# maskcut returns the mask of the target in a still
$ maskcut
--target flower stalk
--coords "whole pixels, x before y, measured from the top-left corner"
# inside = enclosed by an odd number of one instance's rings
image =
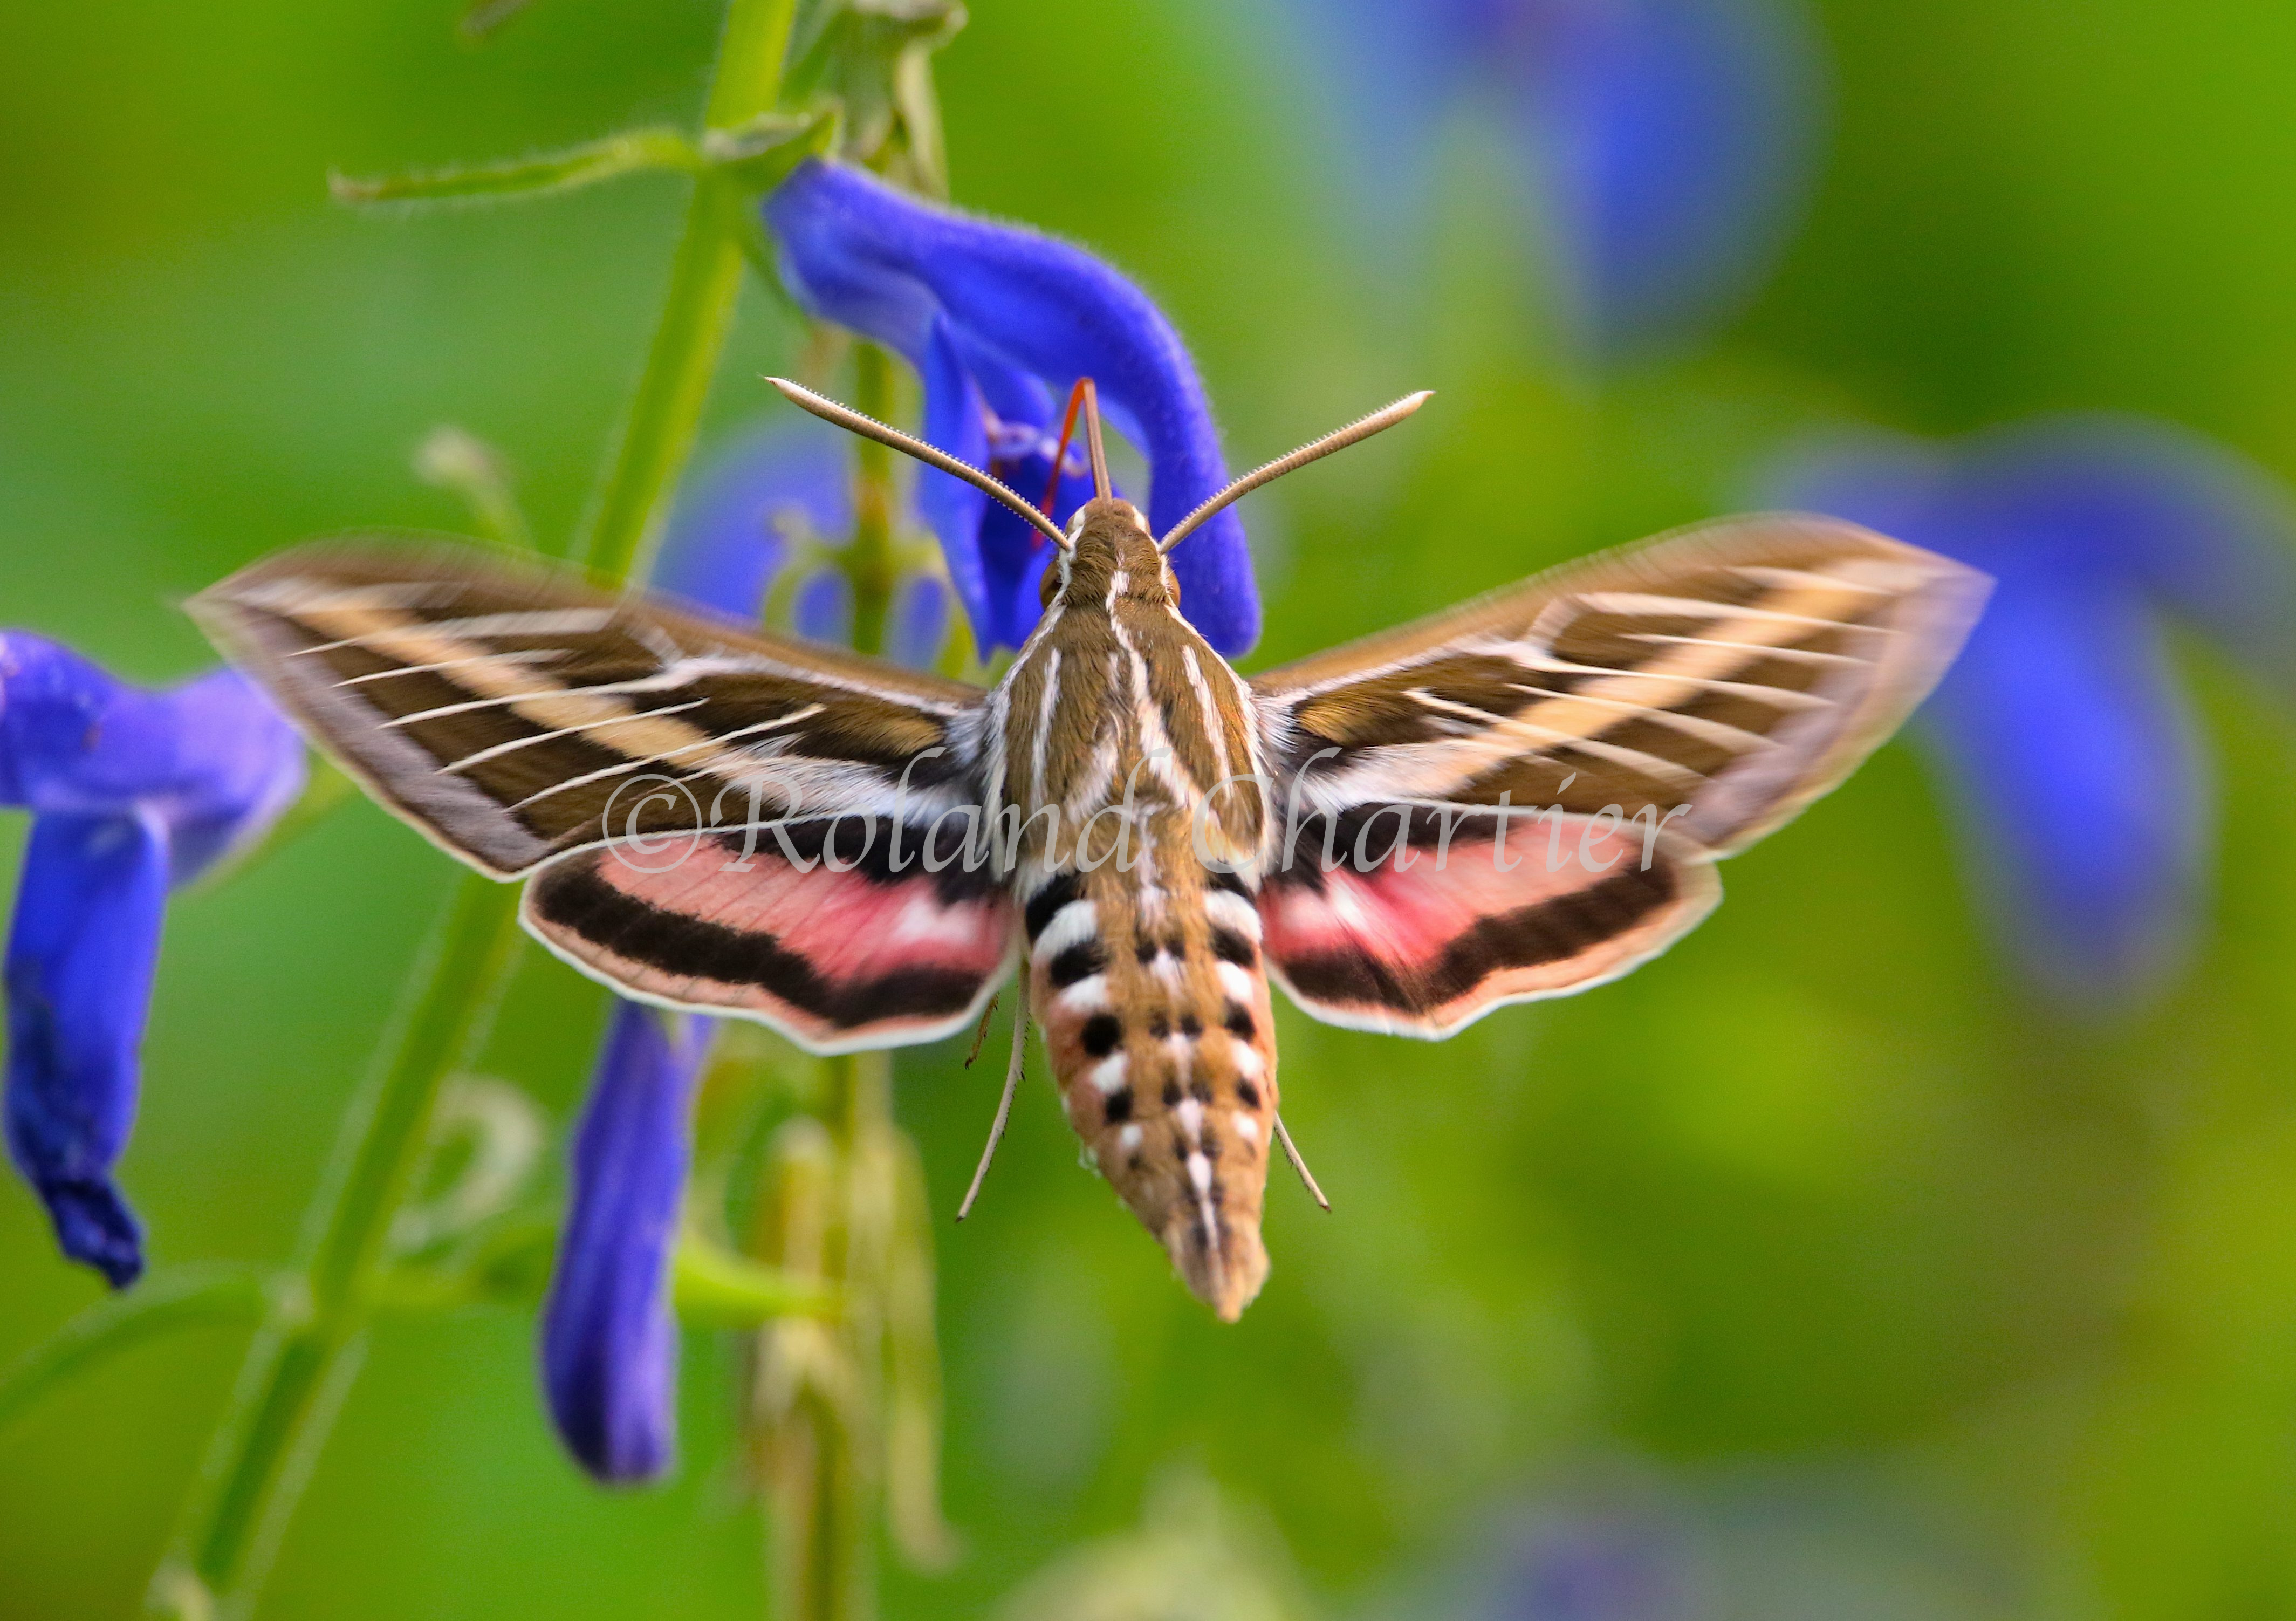
[[[854,536],[843,562],[853,592],[854,646],[863,652],[881,654],[900,565],[893,538],[898,500],[891,449],[873,440],[856,438],[857,465]],[[855,349],[857,408],[880,421],[890,421],[896,406],[896,381],[891,357],[879,344],[864,342]]]
[[[609,473],[574,558],[611,580],[634,577],[657,534],[680,470],[692,451],[702,408],[730,326],[746,265],[747,202],[738,190],[718,176],[700,175],[690,198],[661,317]],[[731,0],[704,119],[707,132],[732,131],[769,111],[778,97],[796,0]]]
[[[303,1473],[292,1462],[315,1457],[356,1367],[387,1255],[387,1237],[428,1152],[431,1125],[444,1080],[475,1060],[517,959],[516,892],[473,876],[463,877],[415,977],[416,992],[390,1039],[365,1095],[345,1122],[334,1164],[318,1195],[297,1288],[284,1292],[251,1346],[168,1554],[154,1578],[149,1601],[156,1612],[189,1618],[246,1615],[295,1502]]]
[[[761,1259],[788,1274],[837,1289],[846,1307],[837,1321],[777,1321],[762,1330],[752,1404],[759,1471],[769,1517],[772,1615],[791,1621],[861,1621],[874,1612],[868,1526],[882,1510],[897,1549],[914,1564],[937,1568],[953,1556],[955,1539],[940,1515],[938,1485],[940,1370],[932,1317],[932,1245],[922,1173],[914,1147],[893,1120],[890,1054],[876,1051],[820,1059],[818,1107],[785,1124],[774,1144],[756,1242]],[[871,440],[857,444],[852,538],[836,556],[852,588],[856,649],[881,654],[902,562],[895,534],[898,498],[891,453]],[[856,346],[856,408],[890,421],[898,405],[892,357],[876,343]]]
[[[146,1600],[157,1614],[231,1621],[250,1612],[268,1562],[355,1370],[388,1256],[389,1231],[426,1157],[439,1094],[447,1078],[475,1061],[519,958],[515,889],[473,876],[463,878],[362,1101],[347,1120],[334,1166],[316,1197],[293,1312],[275,1311],[252,1345],[172,1544]],[[741,203],[730,183],[707,173],[697,178],[653,341],[578,557],[607,580],[627,579],[641,560],[677,481],[728,330],[746,261]],[[704,118],[709,131],[732,130],[771,109],[778,95],[795,0],[731,0]]]

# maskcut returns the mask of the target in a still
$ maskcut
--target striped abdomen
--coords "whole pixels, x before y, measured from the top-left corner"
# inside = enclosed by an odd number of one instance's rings
[[[1258,915],[1242,878],[1155,859],[1177,853],[1161,839],[1133,872],[1068,870],[1051,876],[1026,902],[1031,1006],[1046,1033],[1068,1116],[1098,1167],[1132,1211],[1164,1244],[1188,1286],[1226,1319],[1233,1321],[1259,1290],[1268,1267],[1259,1229],[1277,1099],[1267,984],[1259,963]]]
[[[1243,682],[1177,613],[1171,573],[1128,504],[1105,500],[1086,508],[1055,601],[995,697],[991,775],[1001,806],[1028,819],[1013,875],[1029,941],[1030,1005],[1046,1033],[1068,1115],[1098,1168],[1168,1251],[1193,1291],[1232,1321],[1256,1295],[1268,1270],[1259,1226],[1277,1098],[1268,992],[1260,962],[1259,918],[1248,879],[1207,865],[1226,861],[1256,872],[1266,837],[1258,792],[1236,780],[1261,769],[1256,728]]]

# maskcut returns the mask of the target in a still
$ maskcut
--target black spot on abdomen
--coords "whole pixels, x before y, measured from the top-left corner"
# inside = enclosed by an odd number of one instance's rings
[[[1080,1034],[1081,1044],[1089,1056],[1097,1058],[1108,1057],[1121,1041],[1121,1025],[1115,1016],[1106,1012],[1091,1016],[1083,1026]]]
[[[1105,953],[1098,940],[1087,940],[1069,947],[1054,957],[1046,970],[1049,983],[1054,989],[1062,989],[1103,971],[1106,966]]]

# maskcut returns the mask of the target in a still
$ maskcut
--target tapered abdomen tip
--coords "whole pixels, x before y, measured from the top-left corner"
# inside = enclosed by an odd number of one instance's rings
[[[1183,1219],[1171,1222],[1161,1236],[1177,1268],[1191,1292],[1210,1307],[1223,1321],[1235,1322],[1261,1290],[1269,1273],[1269,1263],[1257,1224],[1231,1220],[1222,1224],[1221,1244],[1216,1252],[1205,1243],[1201,1223]]]

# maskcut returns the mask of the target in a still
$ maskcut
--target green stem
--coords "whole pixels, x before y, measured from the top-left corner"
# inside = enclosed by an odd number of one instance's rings
[[[774,1475],[775,1614],[794,1621],[865,1621],[875,1612],[868,1510],[879,1491],[884,1280],[876,1243],[866,1240],[868,1197],[877,1190],[863,1163],[891,1135],[890,1058],[885,1052],[870,1052],[822,1059],[822,1096],[816,1112],[834,1141],[832,1186],[842,1205],[828,1218],[840,1230],[828,1283],[840,1290],[845,1314],[833,1329],[844,1381],[836,1399],[813,1387],[784,1418]],[[853,646],[862,654],[881,654],[899,564],[893,536],[898,503],[892,453],[872,440],[857,440],[852,539],[835,554],[854,593]],[[895,416],[897,379],[891,355],[874,343],[856,345],[856,408],[885,422]]]
[[[275,1311],[251,1346],[168,1556],[154,1580],[149,1602],[161,1613],[236,1617],[247,1612],[307,1473],[354,1370],[392,1216],[405,1201],[426,1151],[439,1090],[447,1076],[475,1061],[517,959],[516,891],[474,876],[465,876],[415,975],[416,992],[404,1008],[363,1093],[343,1123],[334,1158],[316,1200],[291,1311]]]
[[[154,1578],[146,1602],[157,1613],[235,1621],[250,1613],[268,1562],[357,1365],[392,1223],[422,1165],[440,1090],[447,1076],[475,1060],[518,959],[515,889],[466,876],[414,982],[414,992],[360,1102],[346,1121],[336,1156],[313,1207],[296,1310],[276,1312],[251,1346],[169,1552]],[[737,205],[727,186],[698,180],[656,335],[581,555],[608,580],[623,580],[636,564],[681,468],[726,335],[744,264]],[[709,129],[736,126],[769,109],[777,97],[795,0],[731,0],[705,115]]]
[[[864,1459],[874,1429],[876,1283],[861,1252],[857,1204],[863,1129],[873,1115],[877,1095],[890,1087],[890,1059],[882,1052],[835,1056],[822,1060],[824,1087],[818,1114],[829,1143],[832,1175],[812,1193],[828,1203],[813,1213],[835,1236],[822,1256],[844,1302],[845,1314],[834,1327],[836,1379],[816,1379],[792,1419],[791,1436],[802,1437],[775,1529],[781,1543],[776,1614],[793,1621],[866,1621],[874,1612],[868,1528],[869,1484]]]
[[[785,1316],[827,1316],[842,1308],[837,1290],[817,1280],[767,1266],[698,1236],[690,1236],[679,1244],[674,1256],[673,1300],[682,1322],[728,1328],[752,1328]]]
[[[679,472],[690,453],[746,269],[742,212],[750,203],[733,187],[705,173],[695,184],[671,271],[670,283],[647,362],[630,406],[614,461],[575,558],[614,581],[637,574],[662,521]],[[777,98],[795,0],[731,0],[705,117],[707,130],[732,129],[770,110]]]
[[[859,652],[881,655],[899,566],[892,535],[898,502],[892,450],[873,440],[856,438],[857,464],[854,535],[843,560],[854,599],[853,645]],[[880,344],[863,342],[856,347],[856,409],[883,422],[894,420],[897,382],[892,358]]]
[[[198,1268],[147,1278],[134,1290],[111,1296],[86,1312],[0,1374],[0,1428],[86,1369],[118,1354],[147,1339],[178,1329],[210,1325],[252,1326],[281,1308],[275,1296],[283,1292],[267,1274],[250,1267]]]

